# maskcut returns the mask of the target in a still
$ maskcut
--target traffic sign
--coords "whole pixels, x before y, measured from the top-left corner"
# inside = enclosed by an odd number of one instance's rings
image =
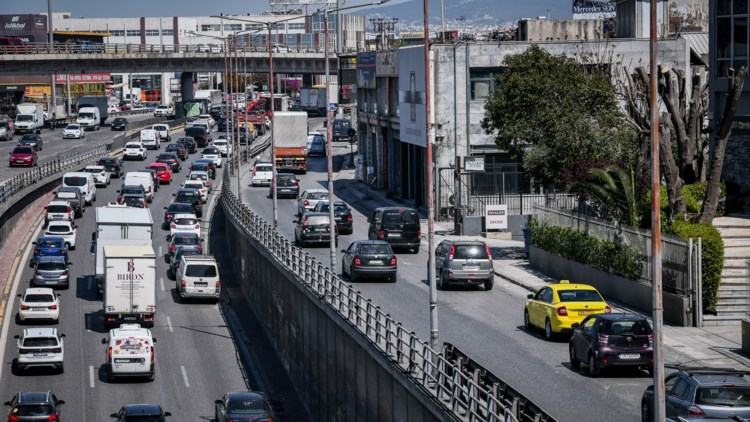
[[[330,103],[329,106],[329,110],[332,111],[336,111],[337,107],[337,104],[335,103]]]

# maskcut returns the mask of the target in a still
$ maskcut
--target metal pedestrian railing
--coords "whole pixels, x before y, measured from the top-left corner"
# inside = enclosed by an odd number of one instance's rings
[[[221,203],[226,213],[247,235],[256,240],[282,265],[323,302],[358,331],[375,347],[390,358],[392,362],[400,367],[405,375],[425,393],[437,399],[454,414],[456,420],[512,422],[555,421],[552,417],[535,406],[514,406],[508,403],[507,389],[487,384],[484,376],[480,378],[478,372],[454,360],[452,356],[436,351],[388,314],[384,313],[376,304],[353,289],[326,266],[280,234],[268,223],[245,206],[230,189],[229,172],[224,172],[224,180],[221,197]],[[517,399],[512,399],[509,403],[517,403]]]

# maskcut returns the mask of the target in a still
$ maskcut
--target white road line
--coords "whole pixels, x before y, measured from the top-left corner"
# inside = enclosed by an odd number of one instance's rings
[[[158,255],[161,256],[163,255],[162,247],[164,246],[160,245],[159,247],[159,251]]]
[[[184,366],[181,366],[181,370],[186,387],[190,387],[190,385],[188,380],[186,371]]]
[[[163,277],[160,277],[160,285],[161,291],[165,291],[165,287]]]
[[[167,323],[169,331],[170,332],[174,332],[172,324],[171,319],[168,315],[166,318],[167,319]]]
[[[90,388],[94,388],[95,386],[95,375],[94,368],[93,366],[89,366],[89,374]]]

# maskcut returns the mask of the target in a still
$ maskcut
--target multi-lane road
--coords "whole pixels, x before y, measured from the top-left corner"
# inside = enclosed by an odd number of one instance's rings
[[[198,303],[179,304],[174,293],[174,281],[167,277],[167,231],[160,229],[165,207],[172,201],[172,195],[186,178],[188,166],[200,154],[194,154],[184,163],[182,172],[175,175],[172,185],[162,186],[149,206],[154,220],[153,246],[158,255],[156,272],[157,312],[156,323],[152,331],[158,340],[156,347],[156,376],[153,382],[138,380],[111,383],[107,381],[105,366],[105,347],[100,341],[107,336],[102,319],[102,303],[93,280],[95,257],[91,248],[91,234],[95,229],[95,212],[87,212],[77,221],[77,248],[70,252],[71,270],[70,290],[62,290],[59,330],[65,334],[65,371],[61,374],[39,371],[14,373],[12,363],[16,356],[16,346],[13,336],[20,333],[25,326],[19,325],[15,319],[18,304],[15,295],[28,287],[32,272],[28,265],[30,244],[17,275],[5,315],[0,344],[3,364],[0,368],[0,401],[9,400],[18,391],[50,390],[67,403],[63,407],[63,419],[75,421],[105,421],[125,403],[157,403],[173,414],[171,420],[182,421],[213,420],[214,401],[228,391],[258,389],[268,391],[279,420],[308,420],[291,386],[280,373],[279,365],[267,351],[271,348],[264,340],[258,323],[237,294],[230,264],[221,266],[221,277],[225,291],[220,304]],[[222,240],[223,220],[215,217],[217,234],[205,242],[205,247],[214,248],[221,265],[228,253]],[[108,188],[99,188],[94,206],[102,206],[114,199],[122,180],[114,179]],[[44,152],[51,155],[70,146],[70,140],[55,139],[46,129]],[[84,143],[107,138],[111,131],[88,132]],[[125,162],[125,171],[144,168],[150,162]],[[207,212],[202,222],[204,234],[209,229],[211,214]],[[218,200],[218,188],[209,197],[209,203]],[[220,173],[214,182],[221,183]]]

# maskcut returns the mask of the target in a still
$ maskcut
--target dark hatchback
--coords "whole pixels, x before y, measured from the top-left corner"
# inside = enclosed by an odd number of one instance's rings
[[[305,247],[309,244],[330,244],[331,234],[333,231],[335,244],[338,247],[338,232],[336,224],[334,222],[334,229],[331,231],[329,215],[325,213],[306,212],[297,220],[292,220],[295,224],[295,244],[301,247]]]
[[[264,393],[253,391],[245,392],[230,392],[226,394],[219,400],[215,400],[215,422],[243,421],[270,422],[274,421],[274,415],[269,402]]]
[[[124,174],[124,166],[120,158],[114,157],[103,157],[98,160],[97,165],[103,166],[110,173],[112,177],[121,178]]]
[[[397,279],[397,259],[391,247],[387,242],[380,240],[361,240],[353,242],[347,249],[342,250],[342,272],[344,276],[349,278],[351,282],[355,282],[360,279],[365,278],[378,278],[385,279],[390,282],[395,282]]]
[[[152,404],[132,404],[123,406],[117,413],[110,414],[110,418],[116,418],[117,422],[166,422],[166,417],[171,416],[171,412],[165,412],[160,405]]]
[[[420,246],[421,232],[419,216],[416,210],[410,208],[394,207],[380,207],[375,210],[369,220],[368,239],[373,240],[385,240],[394,248],[408,248],[412,249],[414,253],[418,253]]]
[[[205,163],[208,169],[209,170],[204,170],[202,171],[207,171],[211,176],[212,180],[216,178],[217,169],[215,164],[213,160],[209,159],[202,159],[202,158],[197,160],[192,164],[198,164]]]
[[[226,117],[221,117],[218,121],[217,126],[217,130],[221,132],[226,132],[227,130],[228,121]]]
[[[173,173],[179,173],[181,169],[181,164],[180,159],[175,152],[161,152],[157,157],[155,162],[168,164]]]
[[[122,117],[118,117],[113,120],[111,124],[111,130],[114,131],[116,130],[123,131],[127,130],[129,123],[127,119]]]
[[[123,185],[118,192],[118,196],[117,201],[119,204],[124,195],[133,195],[131,194],[141,195],[146,198],[146,192],[142,185]]]
[[[11,400],[4,403],[4,405],[10,407],[8,420],[21,422],[26,421],[56,421],[60,419],[61,407],[66,401],[60,400],[50,391],[38,391],[36,392],[18,392]]]
[[[37,134],[25,134],[18,140],[17,145],[22,146],[32,146],[35,151],[39,151],[43,149],[43,141],[41,136]]]
[[[165,152],[173,152],[177,154],[178,158],[179,158],[183,161],[187,159],[188,158],[188,154],[187,150],[185,146],[179,143],[173,143],[175,144],[170,144],[165,147]]]
[[[299,195],[299,181],[294,174],[288,173],[278,173],[276,176],[276,192],[277,198],[285,197],[294,198],[296,199]],[[273,185],[269,189],[269,197],[272,197],[273,193]]]
[[[345,202],[341,201],[335,201],[334,206],[334,217],[335,221],[338,226],[340,234],[353,234],[353,219],[351,210]],[[330,213],[329,201],[319,201],[312,210],[315,212]]]
[[[173,219],[175,214],[186,214],[193,213],[193,206],[191,203],[187,203],[173,202],[168,207],[164,207],[165,211],[164,220],[161,227],[163,229],[169,229],[169,225]]]
[[[188,154],[192,154],[196,153],[198,148],[197,143],[192,137],[182,137],[177,140],[177,143],[182,145],[185,146],[186,150],[187,150]]]
[[[192,209],[191,213],[195,214],[198,217],[202,217],[203,201],[202,203],[201,195],[199,191],[195,189],[180,189],[174,194],[175,202],[180,203],[187,203],[192,205]]]
[[[590,376],[598,376],[603,370],[613,367],[629,367],[646,369],[651,376],[653,369],[653,331],[647,319],[643,316],[623,314],[595,314],[587,317],[579,324],[572,324],[574,330],[569,343],[569,357],[572,368],[577,369],[582,362],[588,364],[588,372]]]

